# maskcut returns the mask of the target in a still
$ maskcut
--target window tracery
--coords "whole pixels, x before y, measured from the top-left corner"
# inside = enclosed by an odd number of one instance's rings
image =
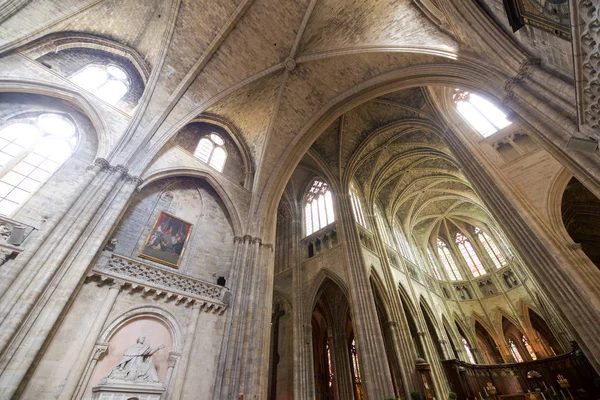
[[[506,115],[497,107],[489,101],[478,95],[458,89],[457,88],[453,98],[455,103],[457,110],[466,121],[478,132],[484,137],[488,137],[496,132],[509,126],[512,123],[506,119]]]
[[[407,259],[414,261],[413,252],[412,254],[411,248],[406,237],[397,221],[394,221],[394,234],[398,242],[401,254]]]
[[[438,253],[448,275],[451,280],[462,280],[462,277],[445,242],[438,238],[437,244],[438,246]]]
[[[125,70],[118,66],[113,64],[101,65],[103,64],[89,64],[71,76],[70,80],[77,85],[90,92],[110,104],[115,105],[128,93],[130,86],[130,82],[129,77]]]
[[[349,193],[350,195],[353,211],[355,219],[359,224],[365,228],[367,228],[367,226],[363,211],[362,204],[360,197],[354,185],[351,185]]]
[[[458,232],[457,232],[455,236],[455,242],[460,250],[461,254],[469,267],[474,277],[477,277],[486,274],[486,271],[470,242],[465,236]]]
[[[500,268],[507,265],[507,261],[503,253],[499,249],[494,241],[484,232],[480,228],[475,228],[475,232],[479,240],[493,262],[496,267]]]
[[[462,337],[462,343],[468,358],[471,364],[477,364],[474,357],[472,350],[466,338]]]
[[[392,240],[389,233],[384,217],[377,205],[375,203],[374,207],[375,215],[378,227],[381,233],[382,237],[384,241],[388,246],[393,247]]]
[[[305,224],[306,236],[307,236],[321,229],[335,221],[335,217],[333,205],[333,199],[331,191],[327,183],[320,180],[315,180],[307,193],[305,200]]]
[[[521,363],[524,361],[516,345],[512,339],[513,338],[509,338],[508,341],[510,350],[515,362]]]
[[[441,280],[442,278],[439,270],[434,256],[430,248],[428,246],[427,248],[427,252],[428,260],[434,274],[438,280]]]
[[[72,154],[77,143],[76,127],[69,119],[61,115],[53,113],[48,113],[6,126],[0,130],[0,214],[12,216],[56,171]]]
[[[534,351],[530,344],[528,342],[527,338],[523,335],[521,339],[524,345],[532,360],[537,360],[537,356]]]
[[[219,171],[222,172],[227,158],[227,153],[225,147],[225,141],[221,136],[214,132],[205,136],[199,141],[194,153],[195,157]]]

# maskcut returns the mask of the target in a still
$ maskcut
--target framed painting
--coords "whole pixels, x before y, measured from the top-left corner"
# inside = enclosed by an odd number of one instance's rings
[[[179,268],[182,259],[191,233],[192,225],[170,214],[160,211],[147,237],[140,253],[139,257],[147,259],[175,268]]]

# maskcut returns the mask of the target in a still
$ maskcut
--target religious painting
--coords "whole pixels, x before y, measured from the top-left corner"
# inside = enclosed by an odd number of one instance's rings
[[[571,40],[570,15],[569,3],[568,0],[503,0],[506,13],[510,24],[514,33],[526,24],[549,32],[563,39]]]
[[[176,217],[161,211],[156,219],[152,228],[138,257],[144,258],[166,265],[176,268],[179,268],[191,232],[192,224],[186,222]]]

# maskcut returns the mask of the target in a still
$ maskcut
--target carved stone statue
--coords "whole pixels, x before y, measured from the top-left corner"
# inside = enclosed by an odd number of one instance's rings
[[[119,363],[111,370],[109,374],[101,383],[102,385],[108,381],[121,381],[133,383],[161,383],[152,360],[152,355],[165,346],[160,344],[155,350],[144,344],[146,338],[142,336],[137,339],[137,343],[129,347],[125,352]]]

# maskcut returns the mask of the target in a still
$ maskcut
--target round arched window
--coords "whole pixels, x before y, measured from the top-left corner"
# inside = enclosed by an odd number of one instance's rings
[[[0,129],[0,214],[10,216],[39,189],[72,154],[77,143],[76,128],[72,121],[62,115],[53,113],[41,114],[36,118],[28,118],[6,126]]]
[[[208,164],[222,173],[227,157],[227,153],[225,147],[225,141],[221,136],[214,132],[208,135],[207,135],[200,140],[194,153],[195,157]]]
[[[122,99],[129,90],[130,84],[128,74],[120,67],[113,64],[104,65],[96,64],[89,64],[73,75],[69,80],[107,102],[114,105]]]

